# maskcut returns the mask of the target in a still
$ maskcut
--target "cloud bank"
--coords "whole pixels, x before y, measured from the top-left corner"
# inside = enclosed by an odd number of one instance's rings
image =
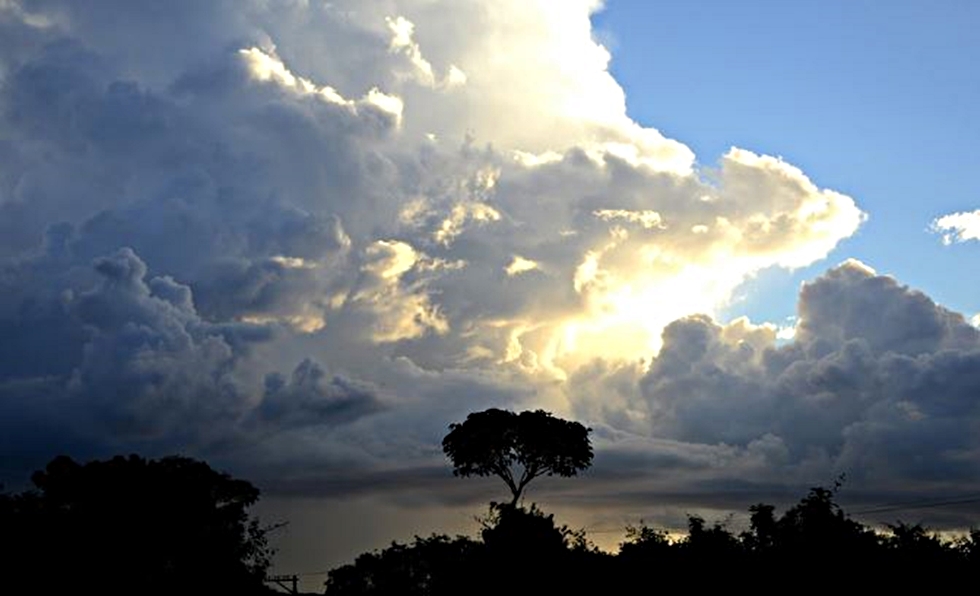
[[[606,419],[611,427],[629,432],[612,436],[614,445],[628,435],[670,440],[679,446],[713,445],[718,459],[710,464],[712,476],[763,480],[826,478],[845,472],[852,482],[883,491],[942,487],[950,491],[973,485],[979,462],[975,428],[980,410],[976,396],[980,333],[960,315],[946,310],[923,295],[855,261],[848,261],[801,288],[795,340],[778,346],[774,326],[753,326],[742,318],[724,326],[700,315],[674,321],[664,331],[663,349],[649,363],[622,368],[598,367],[582,372],[577,386],[585,388],[578,402],[583,415]],[[597,393],[615,397],[598,406],[588,395]]]
[[[795,340],[777,344],[775,326],[712,320],[738,286],[766,267],[797,268],[820,261],[866,217],[851,198],[819,186],[791,163],[736,147],[711,166],[700,164],[688,147],[628,118],[623,91],[608,72],[609,52],[592,38],[589,16],[602,4],[594,1],[257,1],[8,1],[0,3],[0,415],[0,447],[11,468],[36,466],[54,452],[182,451],[210,457],[263,478],[273,489],[329,495],[408,489],[416,477],[426,490],[446,479],[439,441],[448,423],[487,406],[544,407],[591,423],[601,452],[595,476],[612,485],[584,484],[596,500],[643,489],[643,482],[689,490],[728,480],[813,482],[839,470],[881,485],[939,486],[976,477],[977,330],[926,297],[851,261],[803,287]]]

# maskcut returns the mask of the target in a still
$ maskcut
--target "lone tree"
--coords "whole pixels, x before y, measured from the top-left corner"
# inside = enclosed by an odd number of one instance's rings
[[[481,476],[496,475],[506,483],[512,494],[511,507],[516,505],[529,481],[542,475],[570,477],[591,465],[593,453],[589,437],[590,429],[577,422],[560,419],[543,410],[525,411],[519,414],[507,410],[489,409],[485,411],[469,414],[464,422],[449,424],[450,431],[442,441],[443,450],[453,463],[454,475],[464,477],[474,475]]]

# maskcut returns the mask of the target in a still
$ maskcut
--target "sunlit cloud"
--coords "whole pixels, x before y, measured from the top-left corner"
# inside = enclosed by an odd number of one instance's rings
[[[465,84],[467,75],[455,65],[450,65],[447,72],[442,80],[437,80],[432,64],[423,57],[420,47],[413,38],[415,25],[410,21],[400,16],[395,18],[385,18],[386,22],[392,35],[388,51],[406,56],[413,67],[412,77],[422,84],[431,87],[442,87],[449,88]]]
[[[980,210],[969,212],[961,212],[945,215],[934,220],[931,224],[930,228],[933,232],[941,234],[943,244],[947,245],[974,240],[980,240]]]
[[[539,265],[535,261],[519,256],[514,256],[509,265],[505,268],[505,272],[510,276],[518,275],[538,269]]]
[[[355,113],[360,105],[369,105],[381,109],[395,117],[396,121],[400,122],[403,110],[403,102],[399,97],[382,92],[376,87],[371,88],[361,100],[356,101],[345,98],[335,89],[329,86],[318,86],[308,79],[295,76],[279,58],[264,52],[260,48],[252,47],[238,51],[245,61],[250,73],[256,80],[275,83],[302,95],[311,95],[330,103],[346,107]]]
[[[10,61],[3,100],[12,107],[6,129],[32,142],[14,146],[17,192],[32,197],[17,238],[5,237],[2,254],[14,256],[2,317],[15,317],[20,303],[43,296],[54,308],[64,291],[78,296],[93,286],[90,264],[126,246],[147,267],[147,278],[167,276],[189,289],[197,316],[211,324],[244,324],[274,330],[263,344],[222,368],[247,401],[259,399],[261,373],[280,374],[310,357],[358,377],[393,375],[372,362],[395,362],[427,371],[427,380],[453,369],[478,377],[524,378],[531,386],[569,378],[596,359],[630,362],[656,356],[671,322],[698,314],[718,315],[745,281],[767,267],[797,268],[817,262],[858,229],[866,216],[851,198],[813,183],[800,169],[773,157],[733,147],[714,167],[699,166],[690,148],[628,118],[623,90],[608,71],[610,54],[592,35],[590,16],[602,3],[505,0],[489,12],[468,4],[447,4],[441,12],[421,2],[298,4],[277,11],[262,1],[175,9],[174,22],[214,34],[196,36],[178,52],[154,35],[137,48],[107,24],[110,2],[83,13],[72,3],[58,4],[60,36],[82,42]],[[72,326],[77,337],[59,372],[70,377],[89,332]],[[152,26],[139,10],[113,12],[134,32]],[[539,392],[560,407],[562,389]],[[48,82],[65,92],[53,99],[44,95]],[[789,340],[789,331],[763,327],[766,333]]]

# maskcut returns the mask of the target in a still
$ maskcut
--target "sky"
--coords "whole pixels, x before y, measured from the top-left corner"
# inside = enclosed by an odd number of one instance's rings
[[[979,254],[975,243],[948,249],[926,232],[933,220],[948,213],[974,211],[977,201],[970,173],[976,170],[980,123],[975,107],[980,99],[980,87],[971,75],[980,51],[972,32],[980,16],[980,8],[971,2],[949,1],[934,3],[900,0],[886,3],[866,1],[798,2],[612,2],[594,18],[598,36],[613,49],[612,72],[626,91],[630,116],[643,124],[655,126],[691,147],[704,163],[711,163],[733,145],[785,157],[818,181],[855,198],[869,216],[859,232],[841,242],[826,260],[832,264],[854,256],[914,287],[926,289],[935,300],[962,313],[980,312],[977,289],[951,271],[968,271]],[[762,287],[750,287],[727,313],[771,321],[776,312],[794,315],[797,285],[826,269],[826,261],[788,273],[784,270],[761,276]],[[895,238],[902,238],[907,250],[897,250]]]
[[[87,459],[134,451],[150,457],[178,453],[201,458],[262,488],[262,519],[291,522],[277,537],[279,573],[322,570],[414,534],[474,532],[488,501],[507,496],[499,480],[454,478],[439,445],[449,425],[485,408],[543,409],[590,426],[597,456],[580,478],[535,480],[527,497],[610,548],[640,519],[678,529],[689,512],[720,520],[758,501],[785,504],[844,475],[841,501],[859,511],[896,503],[970,500],[980,494],[980,298],[972,273],[980,251],[980,204],[972,184],[978,152],[977,8],[966,2],[647,2],[579,0],[284,0],[138,1],[0,0],[0,441],[0,481],[13,488],[60,452]],[[901,511],[904,520],[952,530],[975,523],[980,506],[969,504]]]

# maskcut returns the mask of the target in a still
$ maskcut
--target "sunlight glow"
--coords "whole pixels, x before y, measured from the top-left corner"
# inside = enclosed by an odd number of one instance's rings
[[[238,50],[251,76],[261,82],[271,82],[300,95],[314,96],[325,102],[345,107],[356,114],[361,106],[372,106],[394,116],[396,125],[400,126],[404,108],[403,100],[398,96],[384,93],[376,87],[370,89],[361,100],[356,101],[345,98],[335,89],[329,86],[318,86],[310,80],[293,74],[279,58],[256,47]]]
[[[539,268],[539,264],[532,260],[516,255],[515,255],[509,265],[505,269],[505,271],[508,276],[514,276],[534,270]]]

